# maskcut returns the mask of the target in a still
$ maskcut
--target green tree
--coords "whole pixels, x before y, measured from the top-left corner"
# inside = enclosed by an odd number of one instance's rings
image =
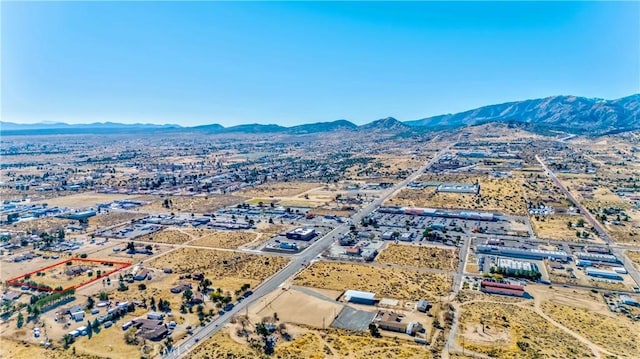
[[[90,310],[94,308],[95,302],[95,301],[92,296],[89,296],[87,300],[87,303],[86,308]]]
[[[24,317],[22,313],[19,313],[17,317],[17,328],[21,328],[23,326],[24,322]]]
[[[381,335],[378,328],[374,323],[370,323],[368,328],[372,337],[378,338],[382,336]]]
[[[68,349],[69,347],[74,341],[75,340],[73,336],[69,334],[65,334],[63,337],[64,349]]]

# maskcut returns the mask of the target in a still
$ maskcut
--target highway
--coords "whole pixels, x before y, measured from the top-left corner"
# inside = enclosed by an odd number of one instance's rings
[[[364,207],[357,213],[351,216],[350,223],[346,223],[334,229],[319,239],[299,254],[291,256],[292,260],[286,267],[267,279],[260,285],[253,290],[253,294],[243,301],[236,304],[234,308],[195,331],[193,335],[173,347],[173,349],[163,357],[172,359],[184,356],[200,342],[211,336],[223,326],[232,318],[242,312],[250,305],[269,293],[275,290],[307,266],[315,258],[322,254],[336,240],[348,233],[351,223],[357,224],[381,205],[391,195],[419,177],[448,151],[453,144],[450,144],[438,152],[429,162],[405,179],[386,190],[376,199]]]
[[[589,211],[584,208],[584,207],[560,181],[554,172],[549,169],[541,158],[536,155],[536,159],[553,181],[562,191],[575,205],[585,217],[590,224],[595,228],[598,233],[608,244],[613,254],[619,259],[623,261],[623,264],[628,273],[636,283],[636,285],[640,285],[640,273],[632,263],[626,257],[623,252],[625,248],[629,248],[629,246],[619,246],[609,235],[604,228],[601,223],[596,220]]]

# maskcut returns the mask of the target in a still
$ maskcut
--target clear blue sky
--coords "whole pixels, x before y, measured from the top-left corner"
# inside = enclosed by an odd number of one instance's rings
[[[562,94],[592,97],[616,98],[640,92],[640,6],[637,2],[615,3],[580,2],[560,3],[338,3],[114,2],[9,3],[2,1],[2,120],[17,122],[62,121],[72,123],[103,121],[196,124],[278,123],[283,125],[344,119],[360,124],[388,116],[409,120],[508,101]]]

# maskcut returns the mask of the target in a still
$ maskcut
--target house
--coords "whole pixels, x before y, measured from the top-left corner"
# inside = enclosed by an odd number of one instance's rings
[[[168,330],[166,326],[162,320],[150,319],[139,318],[132,321],[132,325],[137,328],[137,333],[141,336],[146,339],[155,341],[160,340],[168,334]]]
[[[404,333],[406,332],[408,327],[407,323],[402,323],[403,315],[392,312],[380,311],[376,316],[374,320],[375,324],[381,329],[389,331]]]
[[[426,300],[422,299],[418,301],[416,305],[416,309],[421,312],[427,312],[431,306],[429,302]]]
[[[147,269],[142,269],[138,271],[137,271],[134,276],[134,279],[140,281],[147,279],[149,275],[149,270]]]
[[[204,298],[202,294],[198,292],[195,292],[189,301],[189,304],[194,305],[198,304],[202,304],[204,300]]]
[[[181,283],[176,286],[170,289],[171,292],[175,294],[178,294],[188,289],[192,289],[192,287],[191,283]]]
[[[351,256],[360,256],[361,252],[361,248],[358,246],[354,246],[356,247],[351,247],[345,248],[345,254]]]
[[[200,272],[198,273],[193,273],[192,275],[192,279],[197,280],[195,281],[200,281],[204,279],[204,274]]]
[[[5,291],[3,295],[2,296],[2,300],[8,302],[12,302],[18,299],[22,294],[21,292],[11,291]]]

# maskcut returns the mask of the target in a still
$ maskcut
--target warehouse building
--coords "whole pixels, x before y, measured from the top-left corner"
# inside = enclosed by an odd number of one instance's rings
[[[538,260],[549,259],[564,262],[569,261],[570,257],[567,252],[561,251],[554,251],[535,249],[525,249],[513,247],[486,245],[478,245],[476,249],[477,253],[489,254],[498,256],[498,255],[510,257]]]
[[[343,297],[345,301],[358,304],[374,305],[376,302],[375,293],[352,290],[348,290],[344,293]]]
[[[593,277],[609,279],[614,280],[623,280],[623,278],[617,273],[613,271],[597,269],[589,267],[585,269],[586,274]]]
[[[626,295],[620,295],[620,297],[619,297],[622,304],[633,306],[640,307],[640,303],[635,299],[630,296]]]
[[[578,259],[588,260],[596,262],[616,263],[620,263],[619,262],[618,258],[613,255],[609,254],[592,253],[586,252],[576,252],[575,254]]]
[[[483,280],[481,283],[481,291],[485,293],[492,294],[496,294],[512,296],[524,297],[525,292],[523,286],[489,281]]]
[[[498,268],[504,268],[508,270],[513,272],[520,271],[525,271],[530,272],[532,271],[539,272],[538,268],[535,264],[530,262],[510,259],[504,258],[498,258],[497,263]]]
[[[479,194],[480,190],[480,184],[471,184],[449,183],[441,183],[436,189],[436,193],[448,193],[471,194]]]

